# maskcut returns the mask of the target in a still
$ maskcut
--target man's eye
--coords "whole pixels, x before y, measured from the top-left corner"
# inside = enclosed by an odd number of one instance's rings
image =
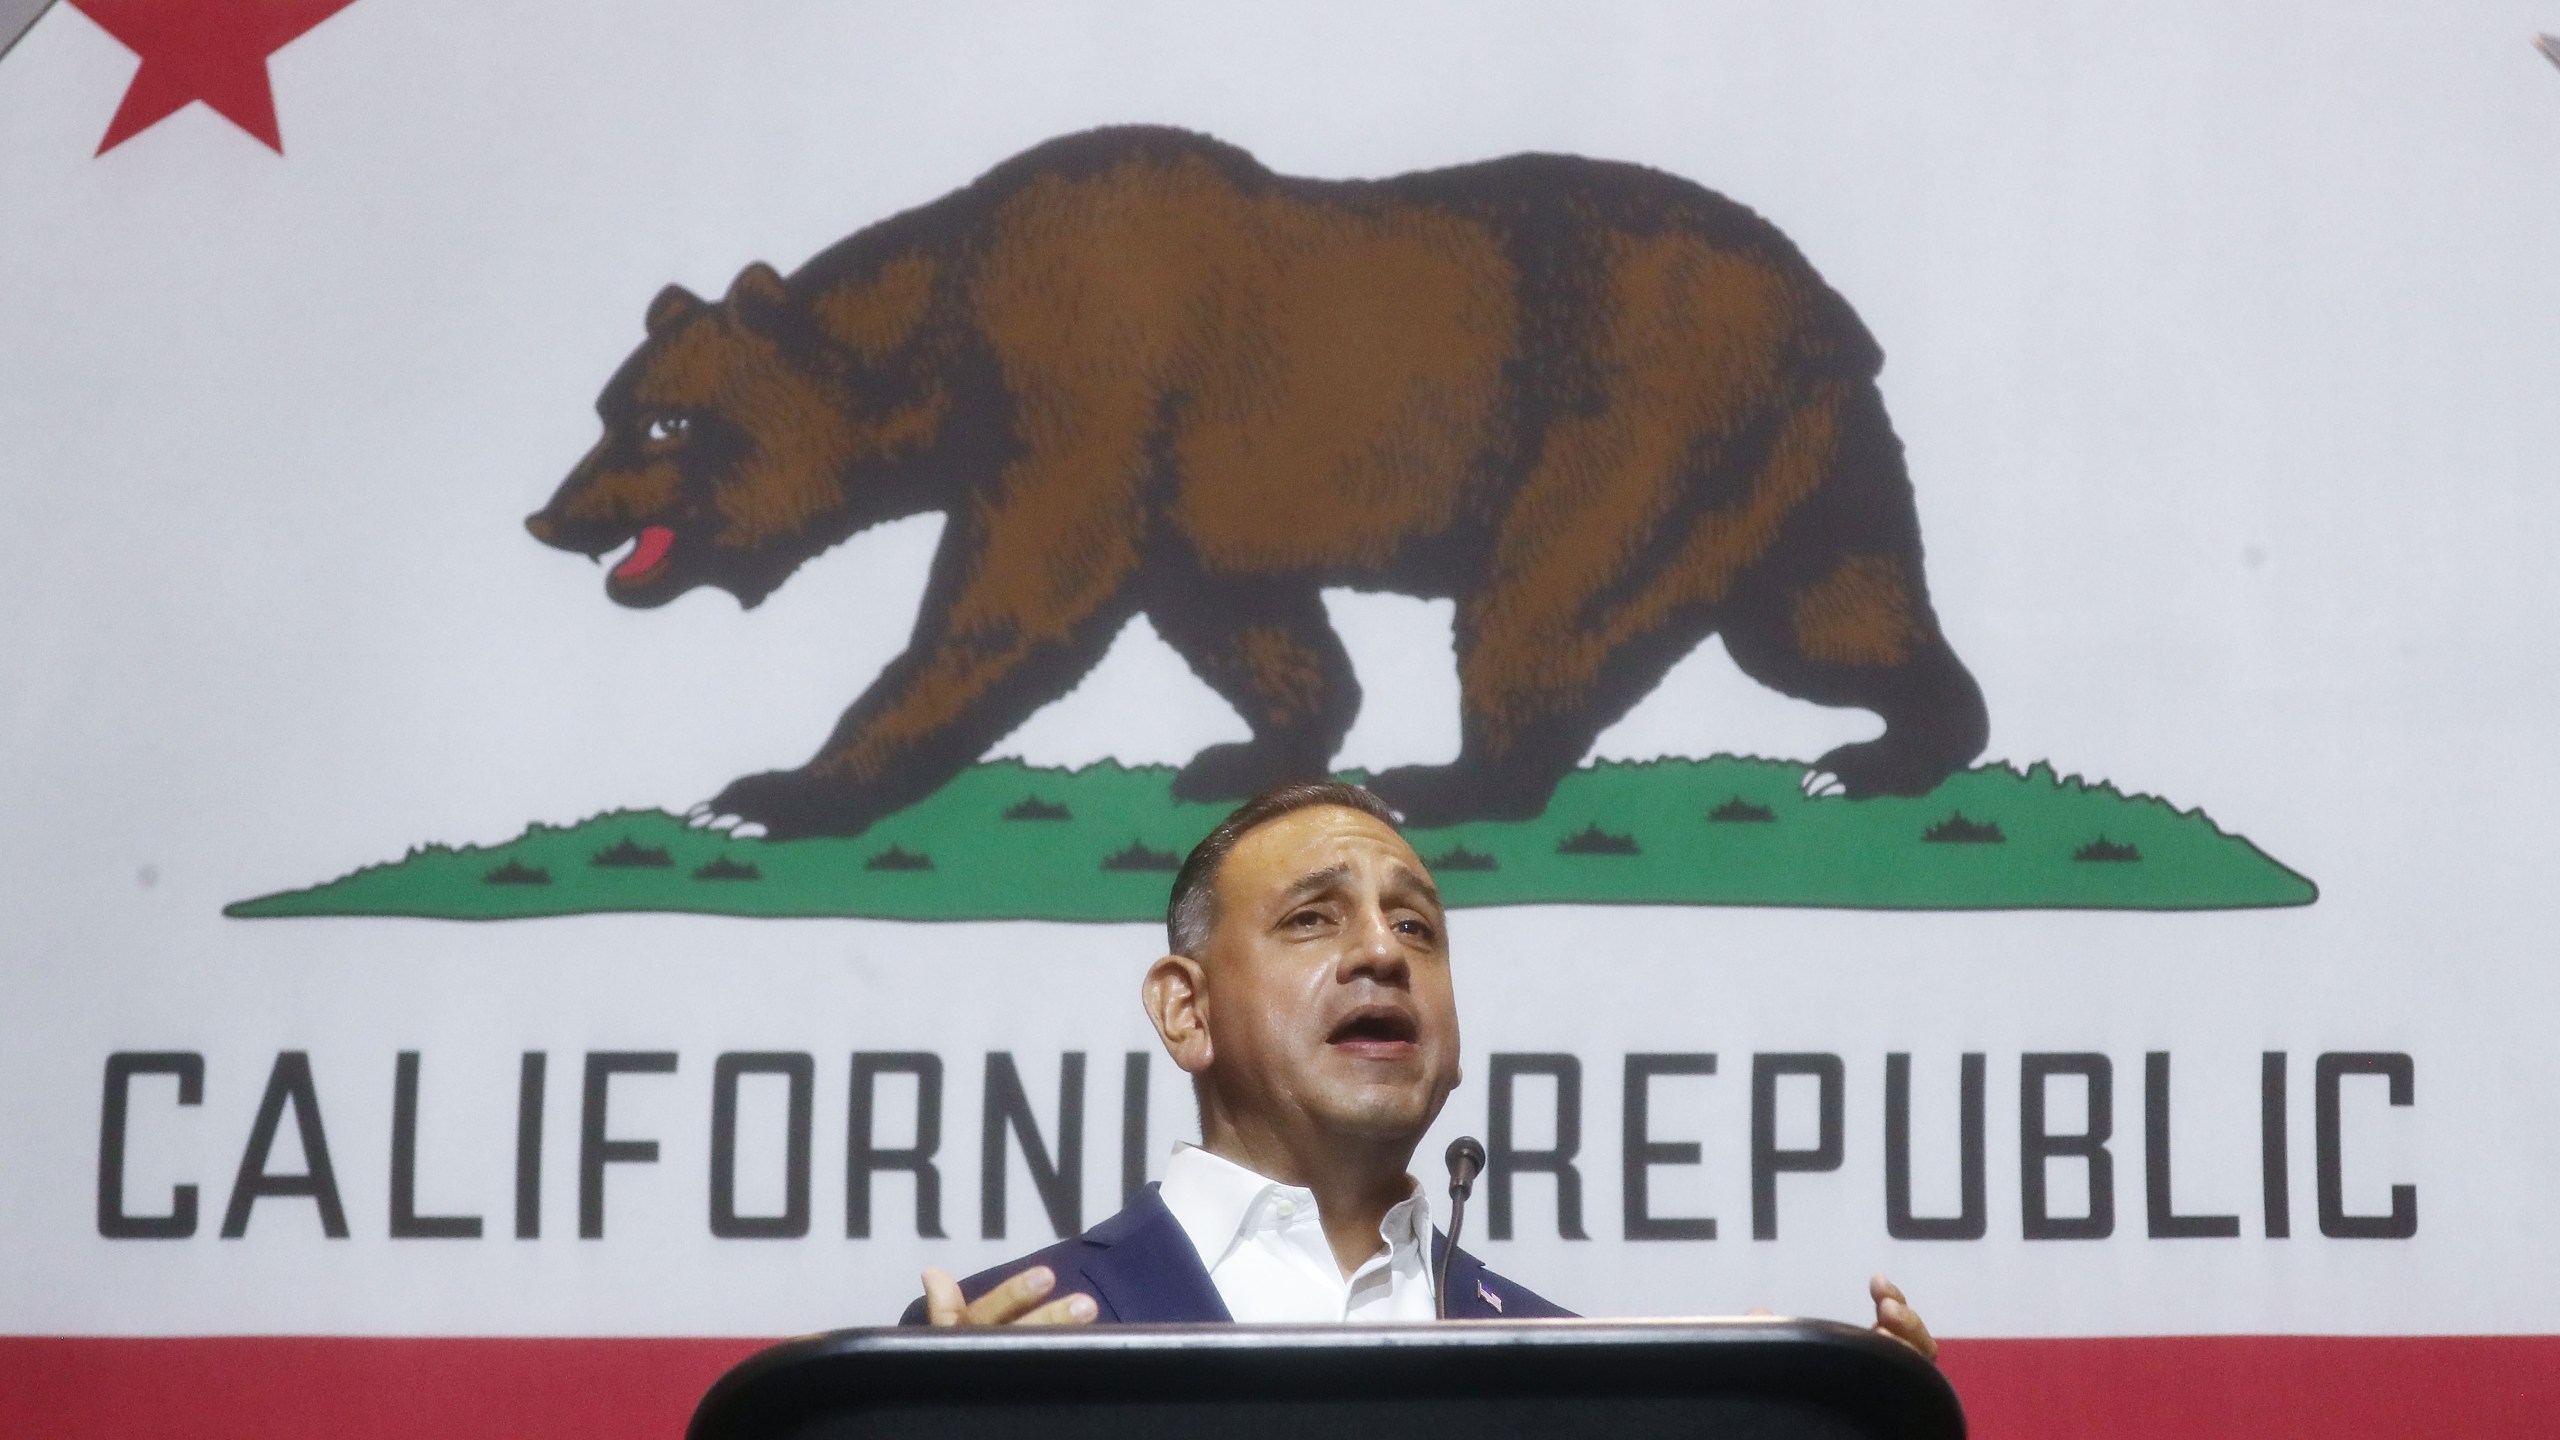
[[[653,442],[666,442],[682,438],[689,429],[689,420],[682,415],[662,414],[651,418],[646,428],[647,438]]]
[[[1426,922],[1417,919],[1407,918],[1397,922],[1396,929],[1400,933],[1428,939],[1434,935],[1432,927]]]
[[[1307,909],[1292,913],[1284,923],[1293,927],[1301,929],[1311,928],[1322,923],[1324,918],[1321,912],[1311,909]]]

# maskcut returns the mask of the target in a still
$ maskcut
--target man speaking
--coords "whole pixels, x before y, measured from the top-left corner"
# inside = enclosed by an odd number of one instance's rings
[[[1169,949],[1143,980],[1143,1003],[1169,1055],[1193,1080],[1204,1143],[1177,1148],[1160,1183],[1084,1234],[962,1282],[931,1268],[903,1323],[949,1325],[1215,1322],[1382,1322],[1567,1316],[1567,1312],[1457,1251],[1447,1258],[1445,1308],[1434,1297],[1435,1238],[1425,1189],[1406,1171],[1414,1150],[1461,1078],[1459,1033],[1442,905],[1430,876],[1381,800],[1357,785],[1312,782],[1275,788],[1239,807],[1194,848],[1175,880],[1168,910]],[[1934,1358],[1935,1345],[1898,1290],[1880,1276],[1871,1283],[1879,1330]]]

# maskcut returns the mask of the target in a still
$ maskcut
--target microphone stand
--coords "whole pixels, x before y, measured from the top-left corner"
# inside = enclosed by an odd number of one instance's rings
[[[1439,1257],[1433,1278],[1435,1319],[1445,1320],[1448,1314],[1447,1279],[1450,1264],[1458,1248],[1465,1206],[1475,1179],[1485,1166],[1486,1153],[1481,1143],[1472,1136],[1461,1136],[1448,1147],[1444,1157],[1448,1172],[1451,1208],[1446,1245]]]

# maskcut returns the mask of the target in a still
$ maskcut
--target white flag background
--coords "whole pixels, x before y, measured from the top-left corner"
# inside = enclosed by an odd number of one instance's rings
[[[488,1337],[762,1337],[891,1319],[925,1263],[968,1271],[1046,1243],[1053,1224],[1017,1146],[996,1238],[979,1159],[987,1055],[1008,1054],[1055,1149],[1064,1056],[1082,1055],[1081,1223],[1120,1203],[1124,1055],[1153,1049],[1134,991],[1161,938],[1151,925],[603,916],[470,925],[411,919],[229,920],[223,906],[404,854],[636,805],[682,811],[739,775],[798,763],[907,635],[942,518],[884,524],[825,554],[752,612],[711,591],[636,611],[520,527],[597,435],[593,404],[665,283],[717,297],[750,260],[783,269],[1048,137],[1133,120],[1206,131],[1290,175],[1369,178],[1535,150],[1641,162],[1731,195],[1780,226],[1882,341],[1882,390],[1910,458],[1937,612],[1989,698],[1992,761],[2039,762],[2196,807],[2320,885],[2311,906],[2193,913],[1558,906],[1462,911],[1452,921],[1471,1074],[1427,1149],[1487,1125],[1491,1055],[1572,1056],[1582,1239],[1564,1238],[1556,1176],[1517,1173],[1509,1236],[1473,1242],[1496,1268],[1586,1314],[1862,1313],[1865,1275],[1892,1272],[1940,1332],[1985,1435],[2069,1416],[2089,1434],[2290,1425],[2322,1393],[2435,1364],[2442,1429],[2528,1434],[2551,1400],[2549,1203],[2560,1187],[2551,941],[2560,606],[2560,74],[2529,43],[2560,11],[2528,5],[960,4],[453,4],[356,0],[268,59],[282,154],[199,103],[96,153],[142,62],[105,24],[58,5],[0,63],[0,1271],[0,1410],[28,1435],[132,1425],[135,1337]],[[1081,687],[994,747],[1039,765],[1176,763],[1245,729],[1141,620]],[[724,1239],[705,1222],[718,1056],[813,1055],[811,1220],[797,1239]],[[1327,596],[1368,695],[1343,767],[1448,760],[1459,743],[1448,604],[1340,591]],[[1598,742],[1597,758],[1817,753],[1876,727],[1753,685],[1711,640]],[[2023,1056],[2106,1056],[2110,1234],[2031,1240],[2022,1191]],[[919,1237],[912,1176],[875,1176],[870,1235],[845,1233],[850,1053],[929,1052],[942,1063],[939,1240]],[[1754,1238],[1753,1056],[1838,1057],[1837,1165],[1776,1176],[1775,1238]],[[1886,1223],[1886,1057],[1910,1055],[1913,1208],[1956,1212],[1961,1057],[1985,1056],[1982,1238],[1895,1240]],[[346,1235],[312,1195],[235,1196],[262,1097],[304,1055]],[[738,1080],[734,1208],[777,1215],[792,1203],[785,1077]],[[1631,1239],[1627,1055],[1717,1055],[1718,1070],[1650,1080],[1647,1123],[1644,1216],[1717,1219],[1716,1239]],[[392,1235],[395,1071],[417,1059],[413,1208],[481,1221],[479,1239]],[[2155,1235],[2146,1056],[2168,1054],[2174,1216],[2234,1216],[2232,1236]],[[516,1236],[524,1054],[548,1056],[536,1237]],[[673,1056],[608,1079],[610,1137],[657,1147],[581,1173],[594,1055]],[[125,1239],[101,1223],[101,1166],[114,1158],[129,1214],[170,1218],[195,1186],[191,1234]],[[1820,1150],[1819,1084],[1776,1081],[1775,1147]],[[2196,1336],[2183,1384],[2129,1383],[2127,1337]],[[2267,1054],[2284,1054],[2285,1208],[2269,1225]],[[1518,1078],[1515,1148],[1556,1146],[1556,1082]],[[1150,1068],[1148,1163],[1190,1124],[1178,1075]],[[127,1051],[162,1057],[129,1078],[119,1156],[104,1153],[102,1075]],[[2091,1215],[2091,1164],[2048,1163],[2051,1214]],[[880,1081],[880,1144],[913,1138],[916,1082]],[[2050,1083],[2054,1134],[2087,1128],[2086,1068]],[[445,1435],[509,1429],[455,1398],[413,1406]],[[264,1173],[310,1166],[289,1106]]]

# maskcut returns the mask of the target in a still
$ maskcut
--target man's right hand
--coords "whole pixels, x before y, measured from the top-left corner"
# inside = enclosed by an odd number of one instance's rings
[[[1093,1297],[1079,1293],[1041,1303],[1057,1285],[1053,1270],[1038,1265],[1006,1279],[972,1302],[966,1300],[956,1280],[936,1267],[922,1271],[928,1323],[933,1326],[1050,1325],[1075,1325],[1093,1322],[1099,1313]]]

